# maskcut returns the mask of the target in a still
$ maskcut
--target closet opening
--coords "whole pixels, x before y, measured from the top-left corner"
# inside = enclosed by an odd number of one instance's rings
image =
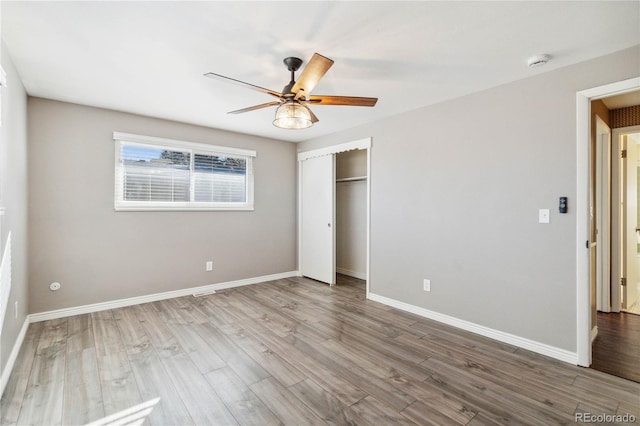
[[[299,191],[298,206],[299,219],[298,270],[300,275],[335,286],[337,274],[365,281],[367,298],[369,293],[370,247],[370,189],[371,137],[351,142],[310,151],[300,152],[298,156],[299,165],[298,172]]]
[[[366,281],[366,242],[367,206],[367,150],[353,150],[336,154],[336,230],[336,273],[345,275]]]

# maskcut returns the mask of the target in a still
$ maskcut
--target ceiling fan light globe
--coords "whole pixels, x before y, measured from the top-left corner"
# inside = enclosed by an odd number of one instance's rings
[[[304,106],[294,101],[284,103],[277,108],[274,121],[273,122],[274,126],[285,129],[302,129],[310,127],[312,124],[310,113]]]

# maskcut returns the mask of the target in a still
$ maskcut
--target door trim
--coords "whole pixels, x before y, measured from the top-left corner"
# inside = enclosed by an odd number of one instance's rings
[[[588,367],[591,363],[591,307],[589,277],[589,251],[585,249],[585,243],[589,238],[589,151],[591,131],[591,101],[640,89],[640,77],[634,78],[577,92],[576,97],[576,179],[577,183],[576,192],[576,319],[576,343],[577,365]]]
[[[311,158],[327,155],[331,155],[352,150],[369,149],[371,146],[371,137],[354,141],[326,147],[308,151],[299,152],[297,157],[299,162]]]
[[[334,155],[345,151],[367,149],[367,178],[366,182],[367,186],[366,193],[366,273],[366,298],[369,298],[370,289],[370,206],[372,173],[371,172],[371,155],[372,137],[366,138],[307,151],[299,152],[297,156],[298,162],[298,200],[297,204],[298,208],[298,257],[297,261],[298,267],[298,271],[301,271],[302,249],[302,212],[301,203],[302,197],[301,172],[301,161],[311,158],[327,155]]]

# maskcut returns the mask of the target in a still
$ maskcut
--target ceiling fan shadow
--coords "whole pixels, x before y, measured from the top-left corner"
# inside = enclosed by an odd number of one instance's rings
[[[388,80],[390,75],[403,78],[412,78],[418,75],[424,75],[432,72],[437,65],[433,64],[422,64],[411,61],[403,61],[346,57],[340,57],[335,60],[341,65],[340,76],[343,78],[355,79]]]

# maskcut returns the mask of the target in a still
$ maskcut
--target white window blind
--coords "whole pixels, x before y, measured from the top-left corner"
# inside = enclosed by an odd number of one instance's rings
[[[255,151],[246,150],[114,132],[116,145],[115,186],[115,210],[253,210],[253,159],[256,155]]]
[[[246,202],[246,195],[247,163],[246,159],[215,155],[194,154],[194,200],[197,202]]]

